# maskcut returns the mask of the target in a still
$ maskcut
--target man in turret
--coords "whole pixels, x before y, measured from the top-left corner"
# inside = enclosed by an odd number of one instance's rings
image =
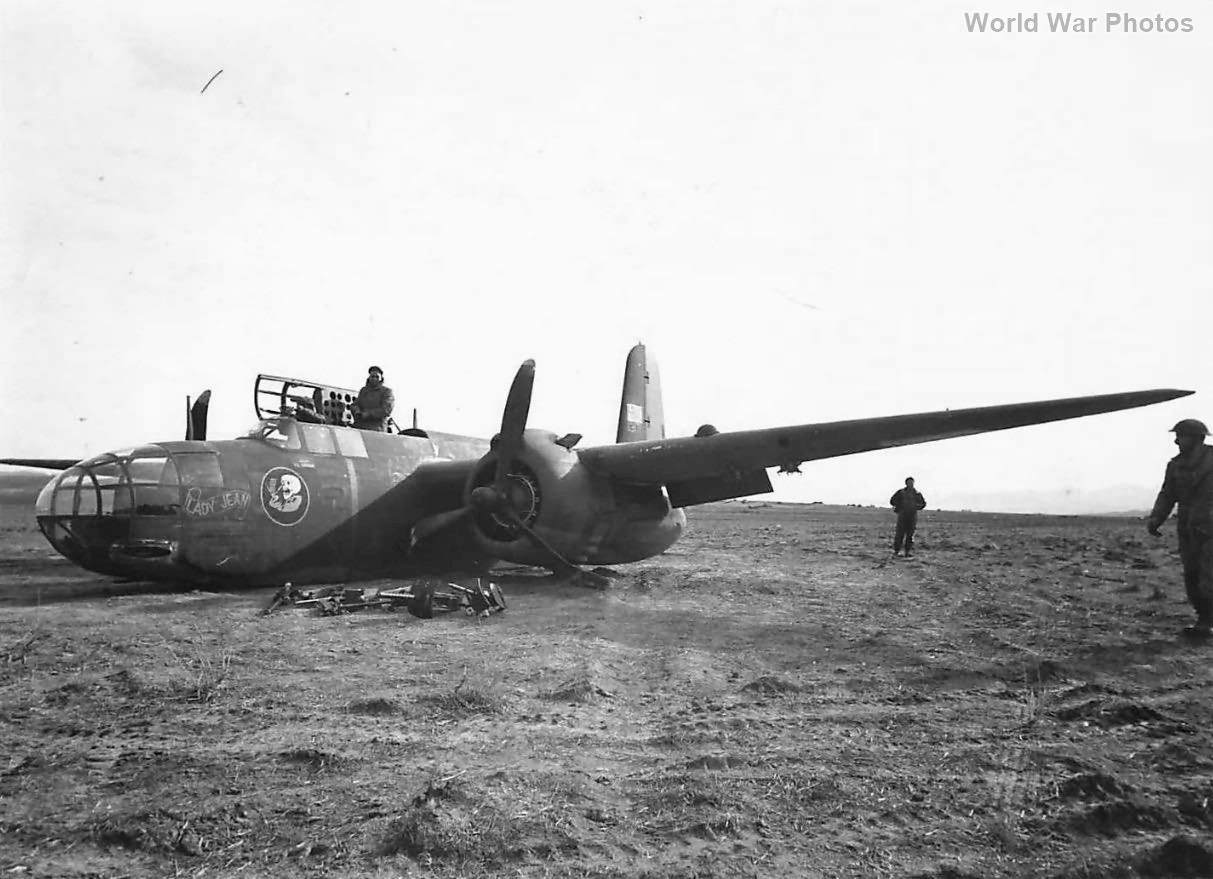
[[[379,366],[371,366],[368,371],[368,378],[352,406],[354,420],[353,426],[360,429],[383,432],[394,408],[394,395],[392,389],[383,383],[384,373]]]
[[[1179,453],[1167,463],[1163,484],[1147,521],[1147,530],[1151,535],[1160,536],[1159,528],[1177,505],[1177,532],[1187,597],[1197,615],[1196,624],[1183,630],[1190,636],[1206,638],[1213,634],[1213,449],[1204,443],[1208,433],[1206,424],[1194,419],[1183,419],[1172,428]]]
[[[915,480],[911,477],[906,477],[904,488],[898,490],[890,497],[890,503],[897,516],[894,544],[894,555],[899,554],[904,544],[905,557],[911,557],[918,512],[926,507],[925,497],[915,489]]]

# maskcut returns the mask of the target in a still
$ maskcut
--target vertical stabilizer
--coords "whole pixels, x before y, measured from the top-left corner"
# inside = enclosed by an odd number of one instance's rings
[[[626,362],[618,424],[616,442],[629,442],[665,438],[660,382],[656,361],[647,356],[644,344],[638,344],[630,350]]]

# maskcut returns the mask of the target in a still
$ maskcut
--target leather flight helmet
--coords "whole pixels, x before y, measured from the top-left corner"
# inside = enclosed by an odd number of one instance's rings
[[[1179,435],[1199,436],[1204,437],[1208,435],[1208,429],[1204,423],[1195,419],[1184,419],[1175,424],[1175,426],[1170,431]]]

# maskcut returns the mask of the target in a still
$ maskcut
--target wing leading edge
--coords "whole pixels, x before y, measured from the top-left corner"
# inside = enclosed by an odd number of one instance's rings
[[[592,447],[580,451],[580,459],[588,469],[624,483],[667,485],[675,507],[771,491],[765,468],[793,469],[802,462],[1069,419],[1156,404],[1192,394],[1189,390],[1156,389],[1132,392],[763,429]]]

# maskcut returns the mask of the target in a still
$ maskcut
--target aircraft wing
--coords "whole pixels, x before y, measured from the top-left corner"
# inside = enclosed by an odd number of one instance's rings
[[[71,467],[77,463],[79,459],[27,459],[5,458],[0,460],[0,464],[25,467],[55,470],[65,470]]]
[[[765,468],[775,467],[791,472],[802,462],[1087,416],[1154,404],[1193,394],[1189,390],[1157,389],[1142,391],[784,427],[598,446],[580,450],[580,459],[589,470],[628,484],[665,484],[675,507],[771,491]]]

